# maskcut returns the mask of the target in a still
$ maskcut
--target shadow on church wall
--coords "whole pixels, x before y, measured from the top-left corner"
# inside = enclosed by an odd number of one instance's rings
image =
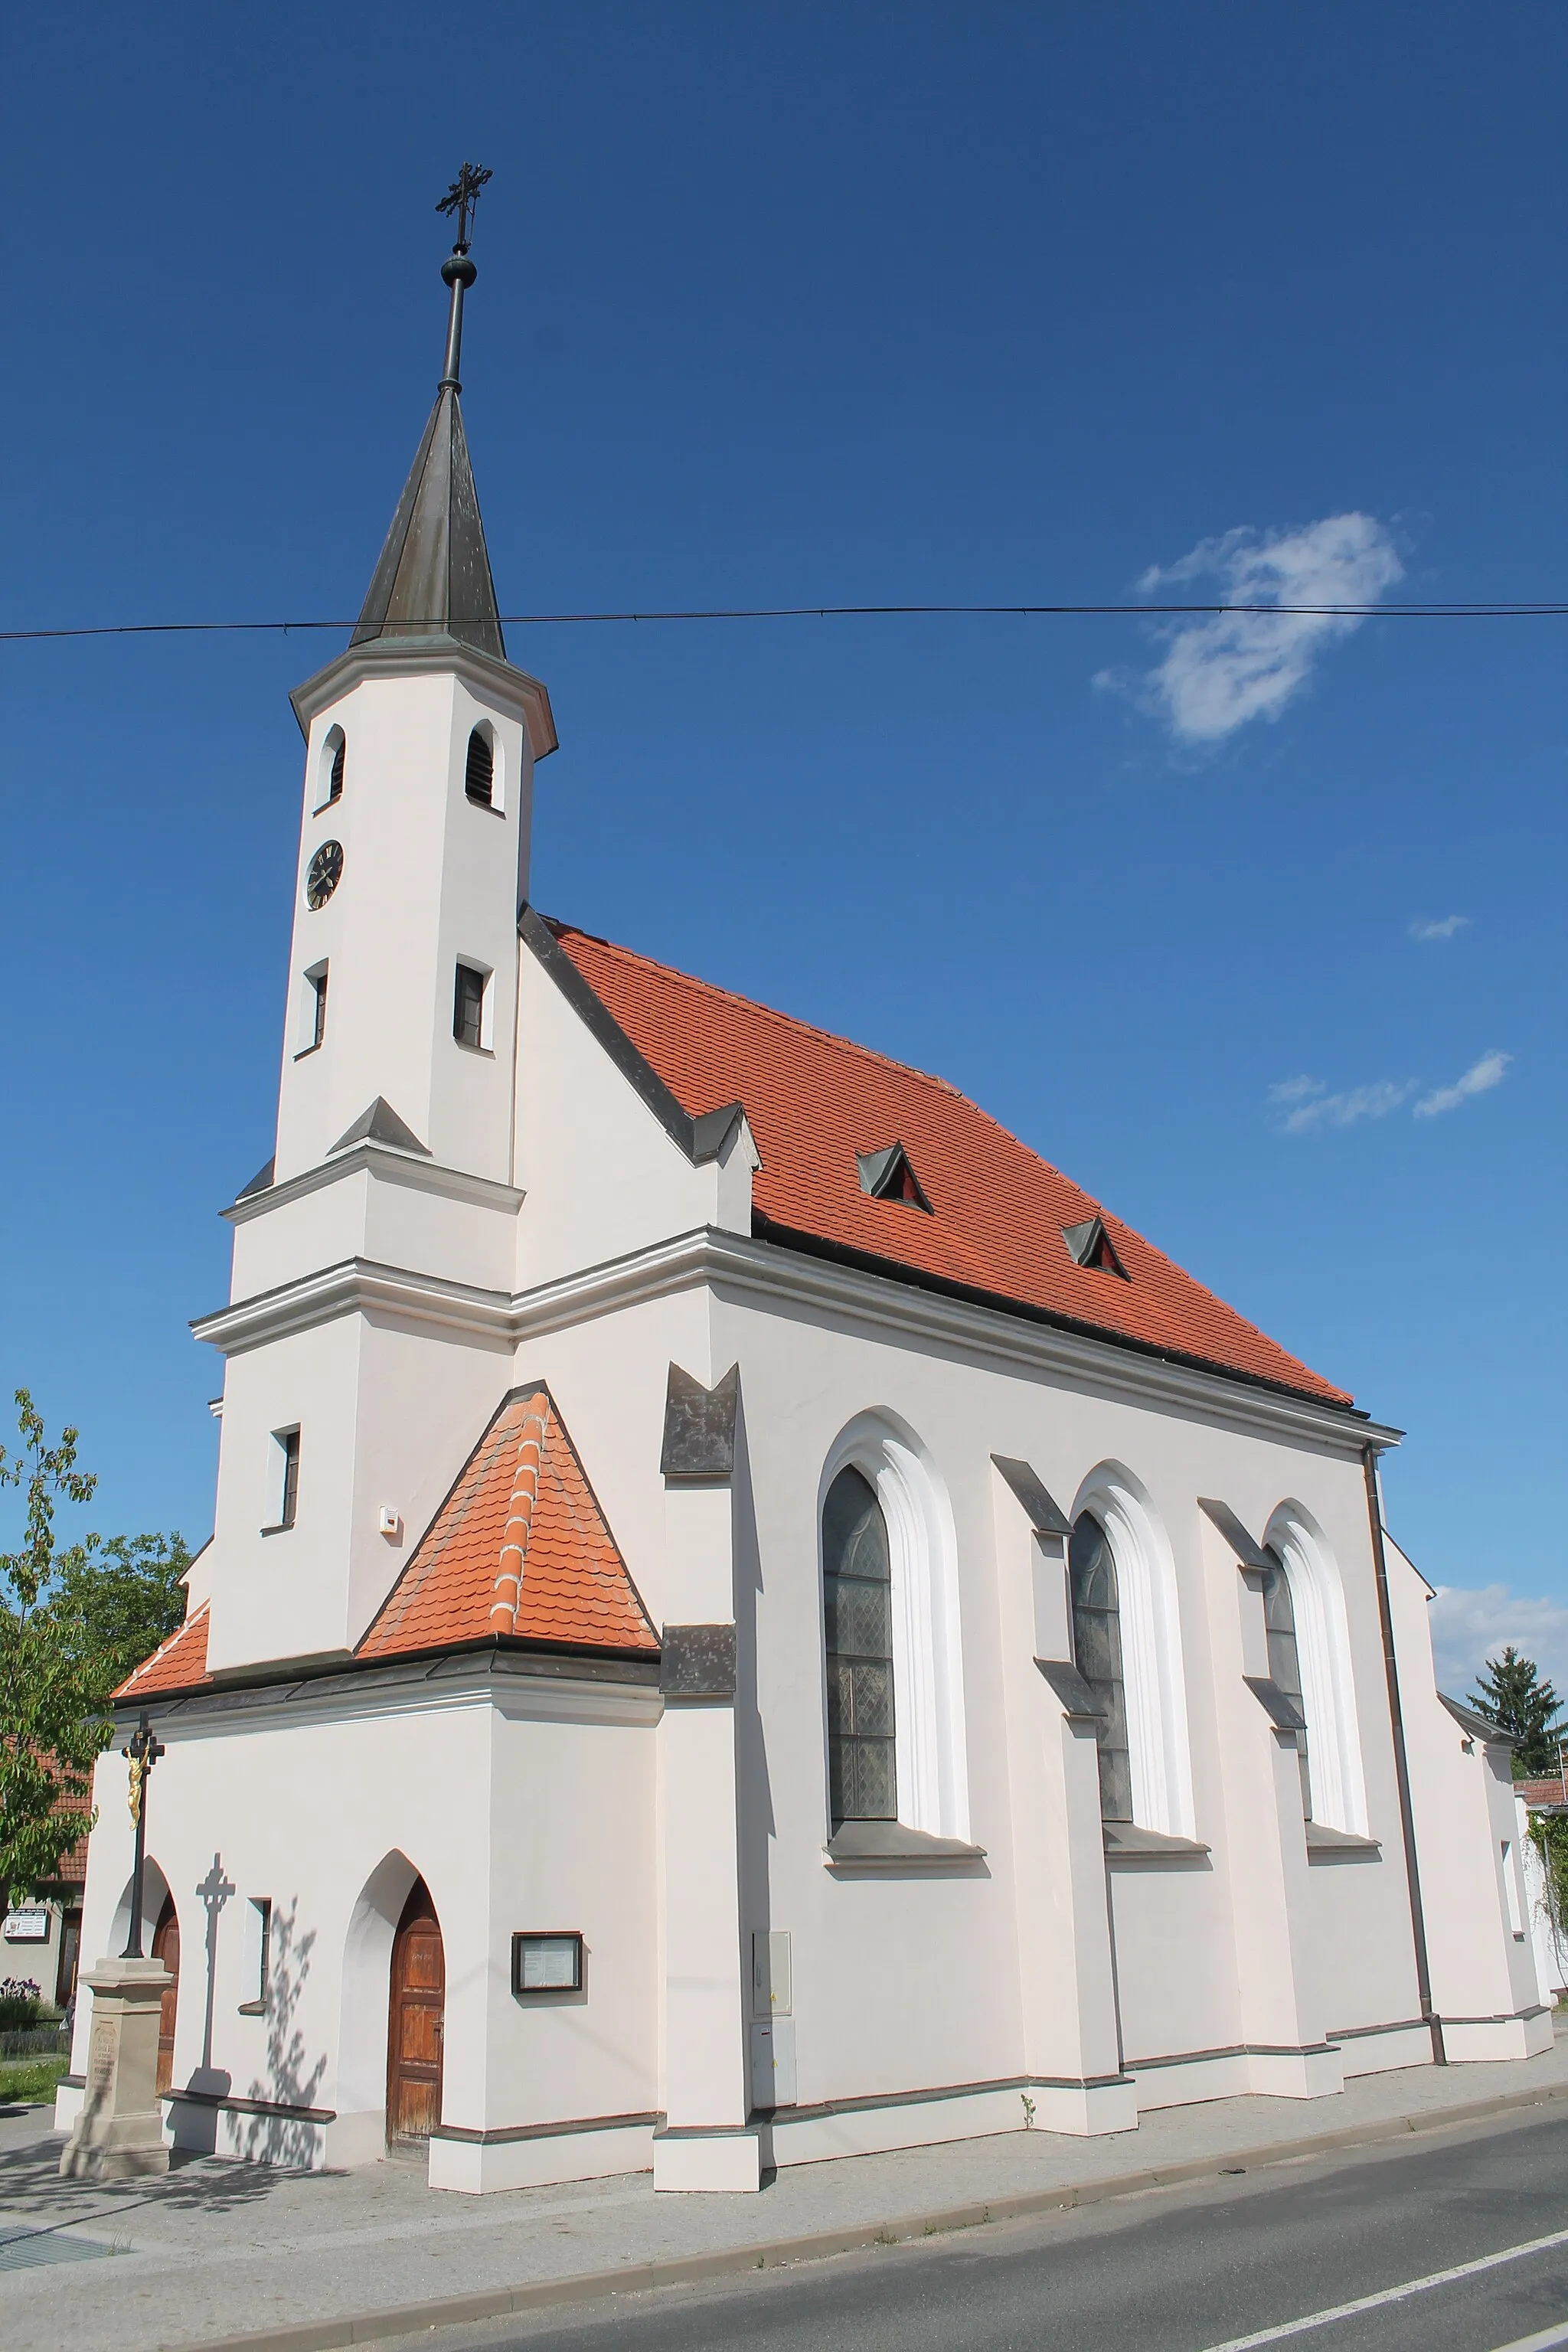
[[[309,2062],[307,2043],[296,2020],[309,1977],[316,1929],[300,1930],[296,1895],[286,1909],[277,1905],[272,1912],[268,1989],[266,2077],[252,2080],[247,2095],[272,2107],[296,2110],[314,2108],[329,2063],[325,2052]],[[302,2168],[312,2164],[318,2146],[319,2126],[301,2115],[273,2112],[245,2116],[241,2153],[247,2161]]]

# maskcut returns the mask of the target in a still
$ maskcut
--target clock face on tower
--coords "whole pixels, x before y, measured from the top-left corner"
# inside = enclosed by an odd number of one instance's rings
[[[343,866],[343,849],[337,840],[329,840],[319,846],[312,857],[307,872],[305,892],[308,907],[312,910],[319,910],[332,895],[341,878]]]

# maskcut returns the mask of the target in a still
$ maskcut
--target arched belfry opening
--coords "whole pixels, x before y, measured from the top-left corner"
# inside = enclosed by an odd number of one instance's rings
[[[421,1876],[410,1889],[393,1941],[389,1980],[386,2133],[388,2146],[406,2146],[427,2140],[441,2118],[445,1990],[444,1948],[439,1924],[427,1886]]]

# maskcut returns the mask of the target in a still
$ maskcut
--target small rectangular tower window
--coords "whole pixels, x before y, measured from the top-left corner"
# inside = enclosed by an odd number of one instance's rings
[[[487,998],[489,976],[479,969],[459,961],[456,968],[453,1029],[454,1037],[461,1045],[477,1049],[489,1046]]]
[[[244,1927],[243,1983],[246,1998],[240,2005],[241,2013],[257,2014],[264,2012],[267,2003],[269,1960],[271,1898],[251,1897],[247,1902]]]
[[[321,971],[310,976],[314,997],[311,1045],[314,1049],[323,1045],[325,1034],[328,979],[327,968],[323,966]]]
[[[279,1523],[283,1528],[293,1528],[297,1515],[300,1459],[300,1433],[297,1429],[285,1433],[283,1440],[283,1481]]]
[[[266,1532],[274,1533],[292,1528],[296,1522],[298,1504],[300,1434],[298,1427],[272,1433],[268,1498],[274,1516]]]

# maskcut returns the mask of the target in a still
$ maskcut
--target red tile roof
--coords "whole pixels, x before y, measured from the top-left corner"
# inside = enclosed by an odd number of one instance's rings
[[[355,1654],[366,1661],[500,1637],[657,1655],[658,1643],[553,1402],[543,1387],[510,1398],[492,1422]]]
[[[1568,1803],[1568,1790],[1562,1774],[1553,1774],[1546,1777],[1518,1779],[1513,1783],[1514,1793],[1525,1801],[1527,1807]]]
[[[204,1602],[111,1694],[116,1700],[142,1700],[151,1694],[186,1690],[212,1680],[206,1670],[208,1604]]]
[[[51,1886],[66,1888],[85,1885],[87,1872],[88,1837],[84,1832],[61,1857],[58,1865],[46,1883]],[[91,1811],[90,1800],[86,1794],[79,1796],[61,1796],[52,1809],[58,1816],[89,1816]]]
[[[762,1159],[752,1194],[758,1233],[800,1237],[886,1264],[888,1270],[959,1286],[1111,1338],[1340,1405],[1352,1401],[1239,1315],[947,1083],[561,923],[550,925],[562,950],[638,1053],[691,1117],[742,1101]],[[856,1155],[881,1150],[900,1142],[932,1212],[903,1201],[873,1199],[861,1189]],[[1099,1213],[1128,1278],[1074,1262],[1062,1231]]]

